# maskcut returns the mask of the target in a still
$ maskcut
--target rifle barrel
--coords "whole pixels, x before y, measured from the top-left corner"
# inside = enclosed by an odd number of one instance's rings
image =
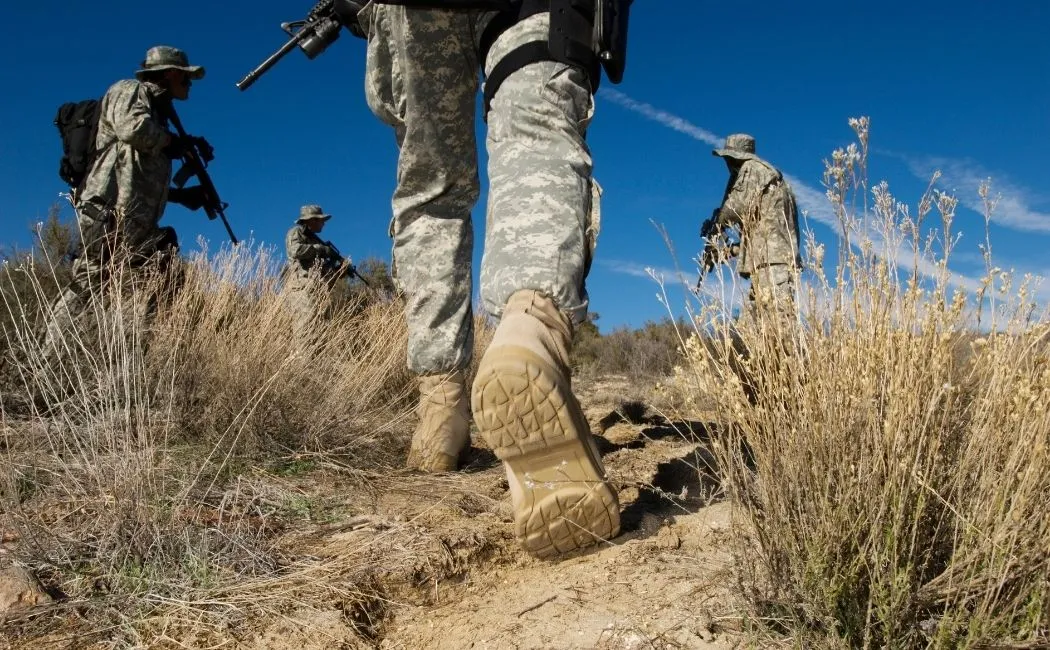
[[[247,74],[243,79],[236,83],[236,87],[243,92],[252,85],[264,74],[300,43],[307,36],[313,32],[312,27],[306,26],[299,29],[292,38],[287,41],[282,47],[272,54],[257,67]]]
[[[231,226],[228,221],[224,213],[224,208],[216,211],[222,222],[227,232],[232,244],[236,246],[240,243],[238,239],[234,233]]]

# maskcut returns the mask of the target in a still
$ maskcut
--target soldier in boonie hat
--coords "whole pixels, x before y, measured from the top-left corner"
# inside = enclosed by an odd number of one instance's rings
[[[205,69],[201,66],[191,65],[185,52],[177,48],[169,46],[155,46],[148,50],[139,70],[135,74],[137,79],[144,80],[154,72],[173,69],[185,71],[193,80],[198,80],[204,77]]]
[[[727,137],[723,148],[712,151],[713,155],[724,158],[728,158],[738,160],[753,160],[758,159],[756,153],[756,142],[754,137],[748,134],[739,133],[741,134],[732,134]]]
[[[192,65],[183,51],[167,45],[149,48],[134,79],[121,79],[110,87],[97,106],[97,132],[93,137],[97,146],[74,197],[81,240],[81,252],[73,263],[71,280],[51,311],[53,316],[46,329],[45,355],[50,355],[63,332],[68,331],[89,308],[92,287],[104,286],[102,278],[124,272],[139,273],[154,266],[137,263],[132,266],[132,260],[169,260],[177,249],[177,236],[171,227],[160,227],[159,223],[169,203],[179,203],[191,210],[202,209],[206,195],[200,186],[172,186],[172,161],[185,155],[186,143],[169,129],[170,100],[187,100],[193,80],[203,78],[204,67]],[[124,249],[119,256],[101,243],[113,241],[118,236]],[[120,220],[111,219],[111,215],[120,215]]]
[[[336,280],[353,274],[355,270],[350,259],[344,257],[332,243],[321,239],[318,235],[331,216],[324,211],[320,205],[308,204],[300,208],[298,217],[286,236],[286,251],[288,262],[285,273],[285,298],[294,315],[293,327],[297,337],[302,338],[313,331],[316,319],[330,317],[330,311],[325,306],[335,288]],[[318,279],[325,281],[323,289],[314,286]]]
[[[295,223],[303,223],[314,220],[319,220],[326,221],[330,219],[331,215],[325,213],[320,205],[313,204],[309,205],[305,205],[300,208],[300,214]]]
[[[801,267],[797,204],[792,188],[781,172],[768,162],[757,155],[755,138],[749,134],[738,133],[727,136],[723,147],[712,152],[716,156],[725,159],[730,175],[721,206],[717,208],[701,230],[706,245],[700,259],[705,273],[735,255],[739,255],[736,269],[740,276],[752,281],[749,307],[756,303],[756,296],[775,294],[782,305],[794,304],[793,283],[797,272]],[[731,243],[725,240],[725,233],[734,229],[740,232],[740,242]],[[724,253],[727,243],[729,254]]]

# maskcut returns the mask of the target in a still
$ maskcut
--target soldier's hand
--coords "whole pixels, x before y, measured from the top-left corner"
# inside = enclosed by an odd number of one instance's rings
[[[214,158],[214,149],[204,137],[194,136],[188,136],[188,137],[194,147],[195,146],[204,163],[210,163]]]
[[[163,147],[162,152],[166,157],[172,160],[180,159],[185,155],[187,146],[185,141],[181,137],[176,134],[168,132],[169,140],[168,144]]]
[[[171,202],[177,203],[193,211],[201,209],[207,203],[207,198],[203,188],[199,185],[185,188],[170,188],[168,199]]]

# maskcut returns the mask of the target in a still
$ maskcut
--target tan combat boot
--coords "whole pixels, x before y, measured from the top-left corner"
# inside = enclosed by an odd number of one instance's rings
[[[469,424],[470,418],[465,391],[465,379],[461,370],[448,375],[431,375],[419,377],[420,400],[417,409],[419,421],[413,437],[407,463],[407,467],[433,473],[449,472],[458,469],[458,456],[469,441]]]
[[[606,481],[604,470],[582,409],[571,390],[569,362],[571,331],[568,321],[550,298],[536,291],[518,291],[510,298],[492,341],[481,362],[472,390],[472,403],[477,427],[506,468],[515,517],[515,534],[526,551],[538,557],[548,557],[607,540],[619,534],[619,507],[616,495]]]

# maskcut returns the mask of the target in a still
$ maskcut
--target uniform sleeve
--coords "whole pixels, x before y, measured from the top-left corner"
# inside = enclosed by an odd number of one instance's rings
[[[726,191],[721,210],[720,219],[723,223],[736,227],[741,227],[747,215],[755,209],[765,186],[772,181],[772,175],[764,173],[764,167],[747,161],[731,181]]]
[[[139,150],[154,152],[163,147],[168,136],[167,131],[154,120],[152,107],[147,89],[141,83],[123,83],[115,86],[109,91],[108,100],[107,115],[117,139]]]
[[[286,253],[289,260],[297,261],[305,267],[309,267],[319,257],[326,256],[328,249],[324,244],[313,241],[307,234],[305,228],[297,225],[290,230],[286,237]]]

